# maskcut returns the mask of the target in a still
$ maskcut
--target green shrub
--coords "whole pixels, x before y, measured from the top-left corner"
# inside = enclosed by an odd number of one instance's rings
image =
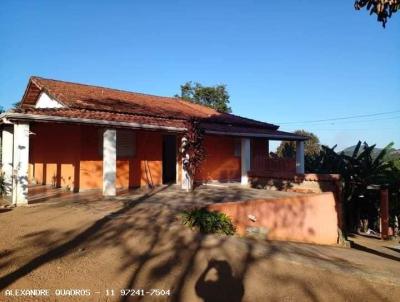
[[[182,212],[182,220],[183,224],[188,226],[191,228],[197,228],[200,232],[208,234],[209,233],[216,233],[229,235],[233,235],[235,232],[235,228],[230,218],[226,214],[218,212],[211,212],[204,208],[199,209],[195,209],[188,211]]]
[[[3,197],[1,196],[5,195],[6,191],[6,187],[4,174],[3,172],[2,174],[0,170],[0,197]]]

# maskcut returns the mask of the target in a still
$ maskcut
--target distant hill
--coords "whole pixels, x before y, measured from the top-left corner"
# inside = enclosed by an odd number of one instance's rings
[[[345,154],[351,156],[353,153],[356,147],[356,145],[353,145],[342,150]],[[400,158],[400,149],[392,149],[390,153],[390,158]],[[384,148],[374,148],[373,153],[373,158],[377,156],[383,149]],[[363,145],[362,147],[361,145],[359,153],[360,152],[363,150]]]

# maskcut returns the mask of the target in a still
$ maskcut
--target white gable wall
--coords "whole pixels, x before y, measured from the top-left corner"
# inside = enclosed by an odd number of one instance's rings
[[[50,97],[47,93],[43,92],[42,91],[36,103],[35,108],[60,108],[64,107],[62,104],[55,100]]]

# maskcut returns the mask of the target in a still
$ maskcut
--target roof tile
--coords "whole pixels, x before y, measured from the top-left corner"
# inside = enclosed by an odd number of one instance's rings
[[[157,96],[102,87],[48,79],[37,77],[31,77],[30,83],[24,96],[22,104],[22,108],[32,107],[35,103],[41,91],[44,91],[59,101],[70,109],[81,109],[103,111],[114,113],[125,113],[163,118],[182,119],[186,120],[191,118],[202,119],[218,123],[239,125],[272,129],[277,129],[278,126],[238,116],[232,114],[222,113],[208,107],[186,101],[179,98]]]
[[[193,118],[199,120],[206,131],[213,132],[218,132],[235,135],[243,135],[252,134],[256,136],[261,134],[273,138],[299,139],[304,140],[302,136],[277,130],[279,126],[250,119],[226,113],[222,113],[208,107],[188,102],[178,98],[156,96],[101,87],[35,77],[31,77],[20,107],[16,112],[44,116],[86,119],[103,121],[135,123],[165,127],[185,128],[186,121]],[[45,92],[66,106],[63,108],[35,108],[34,106],[41,92]]]

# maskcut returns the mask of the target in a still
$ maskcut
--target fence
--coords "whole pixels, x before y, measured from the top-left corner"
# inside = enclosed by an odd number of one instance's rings
[[[283,172],[296,173],[296,160],[292,158],[270,158],[266,156],[254,156],[252,160],[251,166],[251,170],[254,171],[258,171],[279,172]]]

